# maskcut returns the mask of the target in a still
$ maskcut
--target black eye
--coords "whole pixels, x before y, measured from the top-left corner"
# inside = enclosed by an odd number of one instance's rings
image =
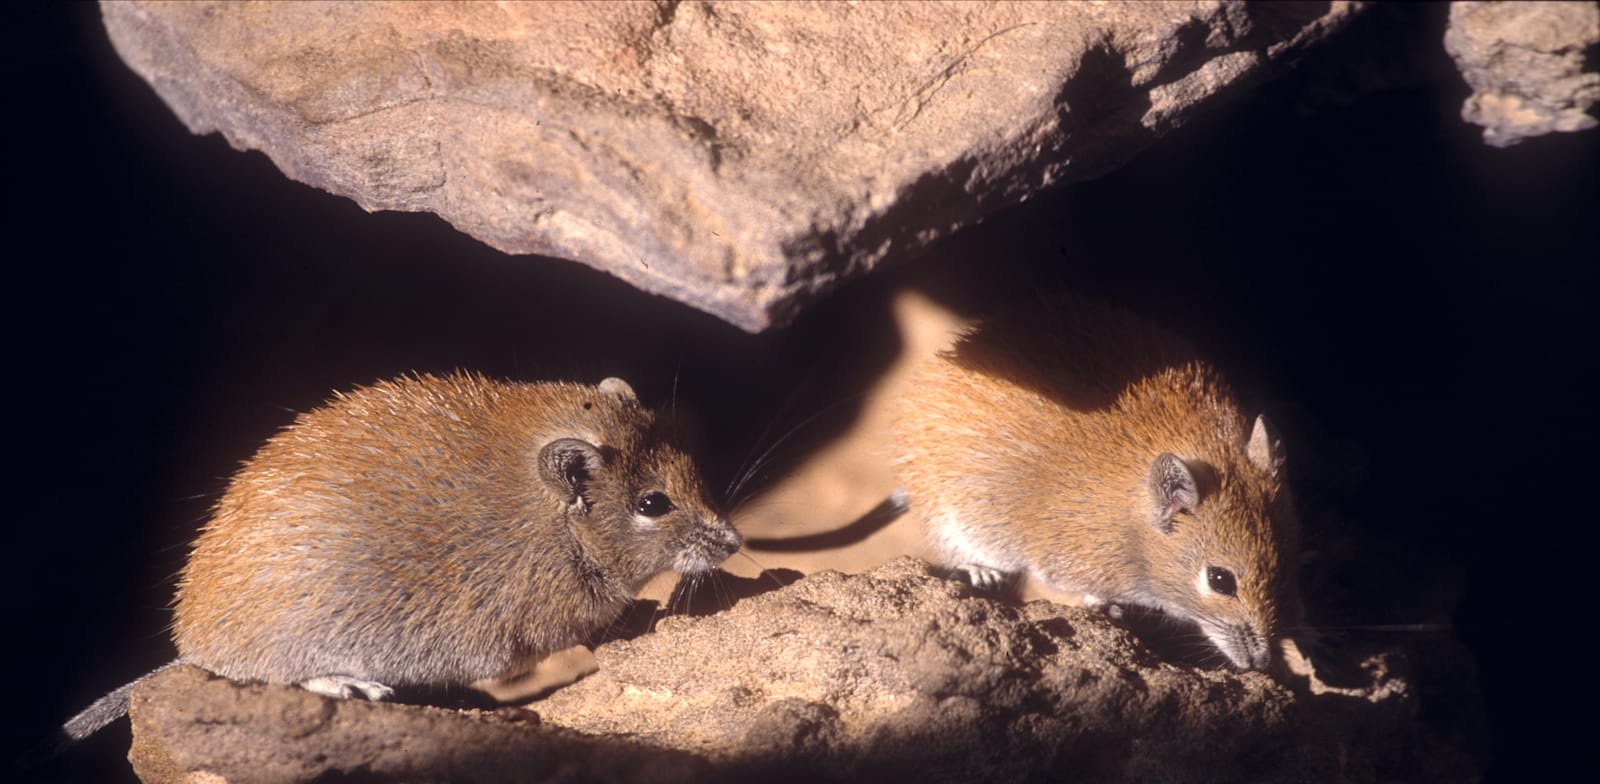
[[[675,508],[668,496],[664,493],[658,491],[649,493],[639,498],[636,503],[635,512],[646,517],[655,518],[666,515]]]
[[[1213,566],[1207,568],[1206,574],[1208,585],[1213,592],[1227,596],[1235,596],[1237,589],[1235,575],[1228,569]]]

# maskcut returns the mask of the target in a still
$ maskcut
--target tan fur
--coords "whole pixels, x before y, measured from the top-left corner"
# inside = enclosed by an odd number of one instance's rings
[[[626,384],[613,379],[597,387],[562,383],[498,383],[473,375],[402,378],[341,394],[276,435],[239,470],[196,544],[178,586],[174,630],[180,660],[235,678],[298,684],[331,674],[391,685],[463,683],[506,674],[518,662],[583,641],[616,618],[646,579],[665,570],[708,571],[739,545],[739,537],[717,512],[689,458],[675,447],[665,425],[637,403]],[[570,498],[540,475],[540,449],[556,439],[577,439],[596,447],[604,462],[591,473],[584,499]],[[662,517],[649,518],[633,513],[643,493],[663,490],[677,509]]]
[[[1263,424],[1254,429],[1216,369],[1198,357],[1186,342],[1127,313],[1073,298],[1061,298],[999,313],[916,371],[897,416],[898,468],[912,507],[927,520],[929,537],[952,566],[1027,575],[1101,601],[1149,606],[1197,623],[1217,647],[1240,667],[1263,668],[1295,605],[1291,566],[1297,544],[1292,504],[1278,467],[1281,458]],[[1191,508],[1174,513],[1167,529],[1151,488],[1152,465],[1163,452],[1176,456],[1191,470],[1200,500]],[[1208,567],[1226,568],[1236,577],[1237,595],[1223,596],[1199,585]]]

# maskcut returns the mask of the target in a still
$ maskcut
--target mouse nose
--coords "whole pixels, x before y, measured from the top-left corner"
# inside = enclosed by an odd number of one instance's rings
[[[724,557],[736,553],[743,543],[743,538],[734,526],[727,520],[723,518],[718,518],[716,528],[718,535],[718,543],[724,548]]]
[[[1258,670],[1265,670],[1271,664],[1271,649],[1266,638],[1253,627],[1247,624],[1237,627],[1234,631],[1238,657],[1236,664],[1243,669]]]

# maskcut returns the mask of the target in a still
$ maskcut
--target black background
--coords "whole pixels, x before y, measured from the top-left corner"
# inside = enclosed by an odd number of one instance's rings
[[[1126,304],[1194,335],[1255,389],[1286,430],[1310,525],[1390,574],[1380,591],[1344,615],[1375,624],[1438,620],[1415,616],[1438,606],[1477,655],[1494,741],[1495,774],[1537,774],[1568,741],[1544,704],[1580,685],[1592,574],[1594,313],[1599,133],[1548,136],[1505,151],[1485,147],[1456,114],[1466,87],[1450,75],[1304,111],[1305,79],[1261,89],[1181,130],[1109,177],[1054,191],[951,238],[926,259],[848,287],[787,329],[755,337],[570,262],[499,255],[428,215],[366,214],[350,202],[286,180],[261,154],[234,152],[219,136],[193,137],[111,50],[93,4],[28,5],[5,53],[13,94],[7,132],[5,334],[12,471],[8,587],[15,751],[97,696],[172,657],[165,633],[173,573],[228,473],[271,432],[333,391],[407,371],[469,368],[508,378],[628,376],[644,396],[701,408],[711,473],[730,476],[768,425],[791,412],[848,399],[897,349],[883,304],[891,287],[910,281],[963,309],[1063,285]],[[129,739],[123,721],[43,773],[61,780],[132,776],[118,759]],[[1441,13],[1420,14],[1418,46],[1437,52]]]

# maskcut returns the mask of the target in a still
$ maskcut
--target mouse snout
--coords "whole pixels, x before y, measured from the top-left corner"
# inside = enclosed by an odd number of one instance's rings
[[[742,536],[729,521],[719,516],[712,521],[708,527],[710,529],[709,538],[720,555],[719,559],[724,559],[734,554],[743,544]]]
[[[731,524],[720,516],[705,518],[692,529],[674,559],[673,569],[679,573],[688,574],[710,571],[742,547],[742,537]]]
[[[1233,625],[1203,623],[1202,627],[1206,635],[1217,648],[1228,658],[1233,665],[1243,670],[1265,670],[1271,662],[1271,648],[1267,636],[1248,623]]]

